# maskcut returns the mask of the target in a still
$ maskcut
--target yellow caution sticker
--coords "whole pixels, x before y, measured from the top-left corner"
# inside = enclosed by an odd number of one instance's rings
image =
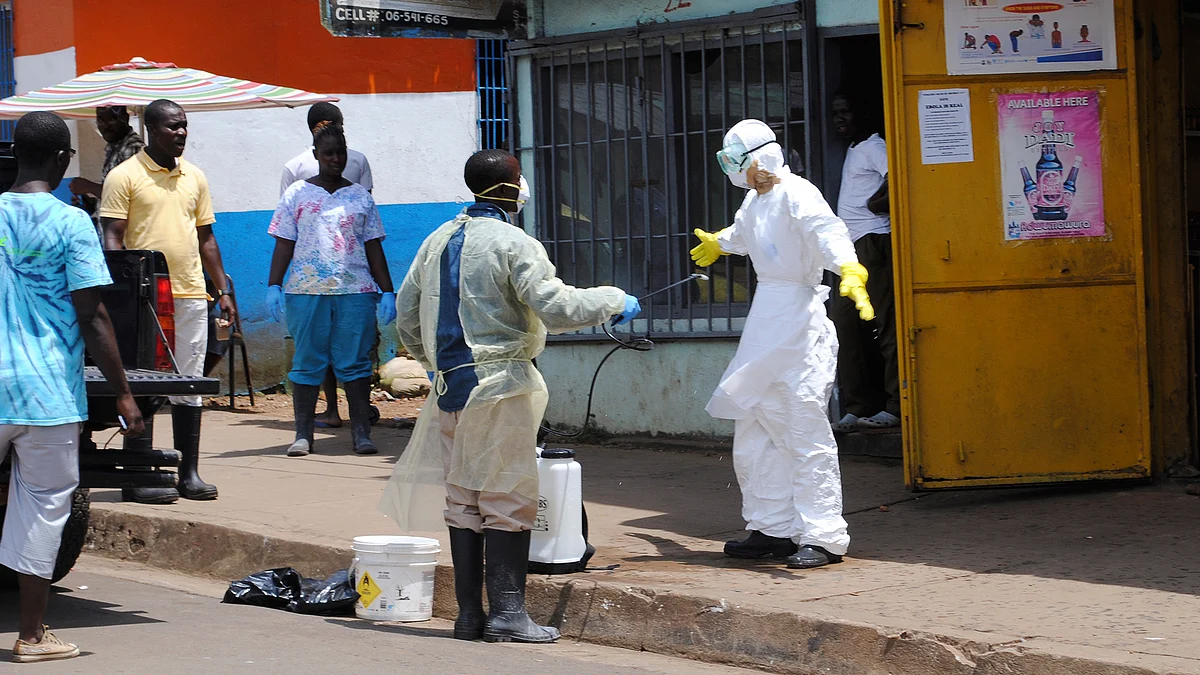
[[[364,608],[369,608],[377,597],[382,596],[382,590],[377,584],[368,572],[364,572],[357,586],[357,591],[360,596],[360,602]]]

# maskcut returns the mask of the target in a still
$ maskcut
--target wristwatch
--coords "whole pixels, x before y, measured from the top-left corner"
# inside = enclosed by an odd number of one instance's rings
[[[214,300],[218,300],[224,296],[230,295],[232,294],[221,289],[215,289],[215,295]]]

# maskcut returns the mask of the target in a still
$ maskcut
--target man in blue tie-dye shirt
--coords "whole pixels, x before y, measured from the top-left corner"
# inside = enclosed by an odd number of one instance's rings
[[[55,637],[43,624],[50,584],[63,530],[71,510],[71,497],[79,482],[79,440],[81,423],[88,418],[84,376],[84,347],[118,394],[117,409],[127,422],[127,434],[140,435],[145,425],[126,381],[109,317],[100,299],[100,287],[112,283],[96,231],[85,213],[56,199],[49,192],[59,185],[74,153],[66,124],[52,113],[36,112],[24,116],[16,126],[13,151],[18,161],[18,175],[10,191],[0,195],[0,462],[11,450],[14,454],[0,554],[0,564],[19,573],[19,636],[12,653],[15,662],[33,662],[76,657],[78,648]]]

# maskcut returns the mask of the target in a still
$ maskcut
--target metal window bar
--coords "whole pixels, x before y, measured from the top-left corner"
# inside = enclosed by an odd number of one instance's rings
[[[734,25],[693,28],[647,36],[545,46],[531,50],[536,76],[533,147],[518,149],[535,152],[543,200],[537,200],[539,233],[565,281],[579,285],[612,284],[642,296],[693,270],[689,254],[694,226],[714,231],[729,224],[744,195],[711,165],[725,131],[741,116],[759,116],[775,128],[787,155],[794,149],[806,167],[812,167],[807,100],[792,100],[792,77],[809,75],[804,25],[792,19]],[[644,304],[642,316],[629,330],[659,338],[714,337],[739,334],[754,291],[754,276],[748,260],[730,255],[708,271],[712,281],[663,294]],[[595,331],[559,339],[594,339]]]
[[[482,39],[476,41],[477,91],[479,101],[479,114],[478,125],[480,149],[508,149],[509,113],[507,75],[507,41],[502,39]]]
[[[16,84],[14,62],[15,54],[13,28],[13,10],[11,6],[0,6],[0,99],[15,95]],[[15,125],[15,121],[7,120],[0,123],[0,141],[7,142],[12,142]]]

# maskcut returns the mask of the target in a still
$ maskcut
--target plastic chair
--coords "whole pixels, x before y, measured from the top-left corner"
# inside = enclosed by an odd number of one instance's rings
[[[236,362],[234,350],[240,346],[245,381],[248,388],[250,404],[253,408],[255,404],[255,391],[253,385],[246,344],[242,334],[241,318],[239,313],[234,322],[230,336],[227,358],[229,366],[229,385],[230,409],[236,408],[235,397],[235,370]],[[228,292],[236,299],[234,283],[230,275],[226,274]]]

